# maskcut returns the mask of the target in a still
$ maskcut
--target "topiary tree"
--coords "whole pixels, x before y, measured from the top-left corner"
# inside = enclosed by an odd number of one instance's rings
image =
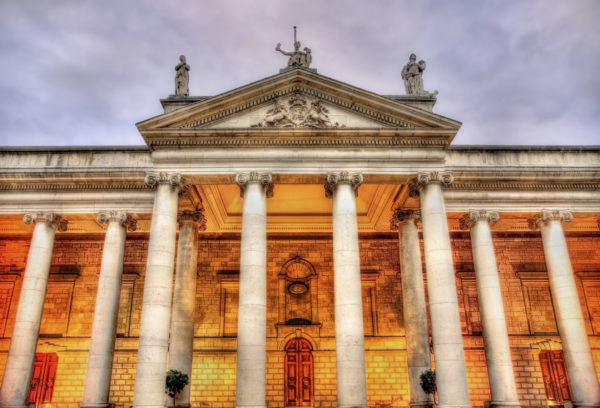
[[[435,371],[431,370],[425,370],[420,376],[420,383],[421,387],[426,394],[432,395],[435,403],[435,392],[437,391]]]
[[[173,402],[173,408],[175,408],[175,398],[177,394],[181,392],[188,383],[189,379],[188,375],[177,370],[171,369],[166,374],[166,393],[172,398]]]

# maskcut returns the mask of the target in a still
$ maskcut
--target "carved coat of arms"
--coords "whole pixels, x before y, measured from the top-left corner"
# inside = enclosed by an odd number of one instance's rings
[[[260,123],[253,125],[253,127],[286,127],[290,128],[297,127],[322,128],[335,127],[344,127],[335,122],[331,122],[329,115],[329,110],[321,104],[320,100],[316,99],[311,100],[300,94],[297,93],[286,99],[280,98],[275,101],[274,106],[267,111],[264,118]]]

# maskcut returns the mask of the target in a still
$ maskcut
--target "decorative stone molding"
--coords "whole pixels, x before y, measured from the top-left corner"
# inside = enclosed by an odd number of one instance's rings
[[[97,217],[97,221],[101,224],[111,222],[118,222],[122,225],[129,231],[136,231],[137,227],[137,220],[133,219],[127,212],[123,211],[100,211]]]
[[[121,191],[140,190],[146,190],[151,187],[145,183],[104,183],[102,182],[96,183],[27,183],[13,182],[7,183],[3,180],[0,184],[0,191],[56,191],[63,190],[74,191],[72,190],[80,191],[117,190]]]
[[[297,85],[289,88],[267,94],[247,102],[213,114],[184,124],[181,128],[196,128],[205,126],[214,121],[221,120],[238,113],[242,111],[253,109],[266,103],[273,102],[280,98],[288,95],[299,94],[310,95],[318,100],[328,102],[343,108],[347,110],[359,113],[372,119],[395,127],[410,128],[415,128],[414,124],[400,120],[382,112],[358,105],[354,101],[348,100],[344,100],[322,92],[312,88]]]
[[[346,171],[342,171],[337,173],[328,173],[326,178],[326,182],[324,186],[325,190],[325,194],[328,198],[332,197],[335,189],[339,184],[348,184],[352,186],[354,190],[356,196],[358,196],[358,187],[363,183],[363,178],[361,173],[353,173]]]
[[[42,222],[47,223],[55,228],[63,232],[67,230],[68,221],[61,216],[53,212],[37,212],[35,213],[26,213],[24,216],[23,221],[27,224]]]
[[[285,99],[281,98],[276,99],[271,109],[267,111],[262,121],[251,127],[265,127],[288,128],[304,127],[313,128],[329,128],[346,127],[336,122],[331,122],[328,109],[322,105],[320,99],[311,99],[298,92]]]
[[[394,212],[393,216],[390,220],[390,229],[393,231],[398,231],[402,223],[408,222],[412,222],[416,224],[421,221],[421,210],[404,210],[398,207]]]
[[[453,181],[453,177],[451,172],[441,171],[434,171],[430,172],[422,172],[417,174],[417,177],[413,179],[409,186],[409,195],[413,197],[417,196],[424,187],[429,184],[441,184],[446,187],[450,185]]]
[[[177,220],[180,224],[189,222],[194,223],[198,223],[198,228],[201,232],[206,230],[206,219],[204,215],[203,210],[198,210],[192,211],[188,210],[184,210],[178,214]]]
[[[256,183],[261,184],[263,187],[267,198],[273,197],[273,191],[272,174],[268,172],[262,173],[254,171],[247,173],[240,173],[236,174],[236,182],[240,188],[240,194],[242,198],[247,184]]]
[[[484,221],[490,223],[495,223],[500,219],[498,212],[494,211],[486,210],[472,210],[459,219],[459,225],[462,230],[469,229],[478,221]]]
[[[343,129],[324,128],[318,130],[319,138],[312,134],[304,136],[303,132],[314,133],[313,129],[298,128],[294,130],[294,138],[277,136],[287,136],[282,133],[287,129],[275,128],[260,128],[260,134],[254,134],[250,131],[235,132],[233,137],[230,130],[212,129],[202,130],[203,137],[197,137],[198,131],[190,131],[191,135],[186,135],[185,131],[178,133],[177,137],[147,131],[145,137],[147,142],[152,149],[178,147],[244,147],[257,146],[263,148],[267,146],[276,147],[316,147],[325,146],[329,148],[338,146],[345,147],[387,147],[394,148],[411,147],[444,148],[449,144],[448,137],[431,135],[419,136],[410,135],[398,136],[396,129],[375,129],[367,131],[348,128]],[[348,131],[347,135],[342,136],[339,132]]]
[[[591,182],[587,183],[563,182],[560,181],[551,183],[547,182],[532,182],[528,181],[520,182],[503,182],[497,181],[491,182],[470,181],[466,182],[454,182],[448,187],[452,190],[490,190],[495,191],[510,190],[545,191],[596,191],[600,189],[600,183],[595,183]]]
[[[573,217],[571,212],[567,210],[542,210],[541,213],[536,215],[532,218],[528,219],[528,225],[531,230],[535,230],[543,223],[545,224],[552,221],[567,222],[572,221]]]
[[[170,184],[174,188],[182,188],[183,186],[181,175],[177,173],[157,172],[159,173],[148,173],[145,178],[145,183],[152,188],[160,184]]]

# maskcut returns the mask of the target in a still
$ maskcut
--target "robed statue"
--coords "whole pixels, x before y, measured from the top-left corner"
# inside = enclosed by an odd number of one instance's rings
[[[180,63],[176,65],[175,69],[176,73],[175,78],[175,96],[181,97],[185,97],[189,96],[189,74],[190,66],[186,63],[186,59],[184,55],[179,56]]]
[[[406,92],[409,95],[429,95],[429,92],[425,91],[423,86],[422,75],[426,67],[425,61],[422,60],[416,63],[416,56],[414,53],[409,56],[409,62],[403,67],[402,72],[402,77],[404,81]]]

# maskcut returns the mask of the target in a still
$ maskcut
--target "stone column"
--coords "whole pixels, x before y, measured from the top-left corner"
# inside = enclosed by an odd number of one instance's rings
[[[362,175],[358,173],[349,173],[344,171],[339,173],[328,173],[325,186],[326,196],[332,197],[333,235],[334,285],[336,348],[337,397],[339,408],[354,407],[367,407],[367,398],[364,347],[364,336],[358,231],[355,199],[358,188],[362,182]]]
[[[148,407],[165,407],[165,378],[166,374],[173,279],[173,271],[175,252],[178,198],[181,182],[179,174],[160,173],[146,176],[146,182],[151,186],[157,186],[152,216],[145,277],[140,330],[133,406],[137,408]]]
[[[600,388],[582,313],[565,237],[562,226],[561,221],[568,222],[572,220],[572,214],[567,211],[548,211],[544,210],[535,220],[540,226],[553,303],[555,311],[566,364],[574,399],[573,403],[574,407],[600,407]]]
[[[20,294],[16,316],[0,391],[0,406],[9,408],[16,407],[23,408],[27,406],[26,401],[29,389],[46,292],[56,227],[65,232],[68,223],[58,215],[51,212],[25,213],[24,220],[25,224],[35,223]]]
[[[265,391],[266,359],[266,307],[267,301],[266,286],[267,248],[266,223],[266,198],[273,195],[272,177],[270,173],[251,172],[236,175],[236,181],[239,186],[244,199],[243,206],[241,242],[237,350],[236,393],[236,407],[252,408],[266,407]]]
[[[194,333],[194,318],[196,291],[197,263],[198,255],[198,230],[206,230],[206,221],[201,211],[183,211],[178,215],[179,227],[179,236],[176,267],[175,286],[173,298],[173,308],[171,322],[171,333],[168,368],[177,370],[187,374],[191,379],[192,371],[193,343]],[[190,385],[187,385],[176,397],[176,407],[190,407]],[[172,406],[172,401],[167,405]]]
[[[100,212],[97,218],[99,222],[108,224],[105,236],[96,301],[84,391],[81,407],[90,408],[109,407],[108,401],[113,359],[119,302],[125,239],[126,234],[124,225],[127,220],[127,213],[119,211]]]
[[[424,393],[420,385],[420,375],[431,368],[428,327],[421,255],[417,223],[420,219],[420,211],[396,209],[391,222],[392,229],[399,231],[401,274],[403,310],[410,393],[410,407],[427,407],[434,403],[430,395]]]
[[[444,172],[432,172],[430,173],[419,173],[416,179],[416,184],[420,192],[421,210],[429,301],[438,395],[439,407],[470,407],[467,381],[454,269],[446,214],[441,185],[449,185],[452,181],[451,173]]]
[[[466,228],[471,228],[471,241],[476,277],[478,298],[482,320],[484,344],[491,395],[490,407],[496,407],[507,408],[520,406],[515,381],[505,317],[500,283],[490,227],[490,222],[498,222],[499,216],[497,212],[481,210],[469,212],[461,221],[461,227]]]

